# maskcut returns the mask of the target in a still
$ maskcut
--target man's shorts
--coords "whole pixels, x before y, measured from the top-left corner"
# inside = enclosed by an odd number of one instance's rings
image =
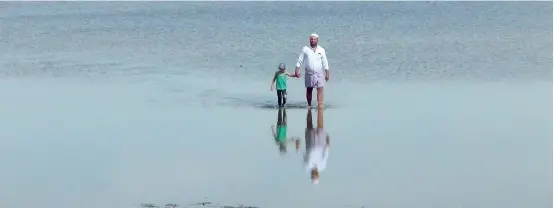
[[[317,73],[309,74],[307,73],[305,77],[305,87],[308,88],[319,88],[324,87],[326,81],[325,80],[325,75],[322,73]]]
[[[323,130],[322,128],[306,128],[305,131],[305,144],[307,149],[310,149],[314,147],[315,146],[325,146],[326,142],[326,138],[325,140],[326,135]]]

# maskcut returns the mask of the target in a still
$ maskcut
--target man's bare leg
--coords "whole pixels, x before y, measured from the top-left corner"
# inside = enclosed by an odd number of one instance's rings
[[[323,91],[324,91],[323,87],[319,87],[321,88],[317,88],[317,94],[318,108],[323,108],[324,104],[323,106]]]
[[[308,106],[311,107],[312,97],[313,88],[311,87],[307,87],[306,90],[306,98]]]
[[[324,127],[323,111],[325,110],[322,109],[318,109],[317,114],[317,128],[323,129]]]
[[[306,128],[309,129],[313,129],[312,113],[311,110],[308,110],[306,117]]]
[[[306,116],[306,120],[305,139],[305,143],[306,153],[309,153],[311,149],[312,148],[313,148],[312,136],[311,136],[313,131],[314,131],[313,127],[312,116],[312,112],[311,108],[309,108]]]

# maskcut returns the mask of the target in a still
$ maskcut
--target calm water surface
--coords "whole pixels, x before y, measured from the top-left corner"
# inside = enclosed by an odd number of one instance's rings
[[[173,202],[183,207],[203,207],[189,204],[207,201],[223,205],[244,205],[267,208],[405,207],[538,208],[552,207],[552,2],[341,2],[325,3],[289,2],[283,3],[261,2],[136,2],[130,3],[86,2],[57,3],[36,2],[0,3],[0,136],[0,207],[91,208],[139,208],[143,202],[162,206]],[[302,80],[289,80],[288,137],[301,140],[299,149],[290,143],[285,154],[281,154],[272,136],[272,126],[277,125],[278,112],[275,108],[275,92],[269,91],[271,75],[280,61],[292,67],[300,49],[313,31],[319,33],[322,45],[327,48],[332,74],[326,89],[326,110],[311,110],[314,126],[321,117],[324,131],[330,136],[330,150],[325,170],[321,171],[319,185],[312,184],[302,156],[306,151],[305,132],[308,110],[304,104]]]

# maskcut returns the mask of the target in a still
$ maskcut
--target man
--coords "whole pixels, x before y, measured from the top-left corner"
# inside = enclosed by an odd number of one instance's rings
[[[305,138],[306,147],[306,151],[304,157],[304,161],[306,168],[310,173],[310,178],[314,184],[319,184],[319,173],[325,169],[326,167],[327,160],[329,156],[330,142],[330,136],[324,132],[323,110],[319,109],[317,112],[317,128],[314,128],[312,120],[312,116],[311,109],[308,109],[306,121]]]
[[[318,35],[314,33],[310,35],[310,47],[306,46],[302,47],[301,52],[297,61],[295,73],[297,78],[300,78],[300,68],[305,68],[305,76],[306,98],[309,107],[311,107],[312,95],[313,88],[317,88],[317,94],[318,108],[323,108],[323,89],[325,82],[329,80],[329,68],[325,50],[324,48],[318,45]]]

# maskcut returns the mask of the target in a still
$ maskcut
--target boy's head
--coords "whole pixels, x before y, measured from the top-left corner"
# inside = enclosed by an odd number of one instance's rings
[[[278,67],[279,70],[281,71],[285,71],[286,69],[286,65],[284,63],[280,63]]]

